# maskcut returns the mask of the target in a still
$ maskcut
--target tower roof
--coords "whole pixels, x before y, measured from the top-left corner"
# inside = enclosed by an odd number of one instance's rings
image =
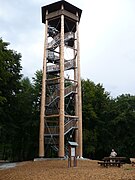
[[[64,0],[59,0],[61,1],[58,1],[48,5],[42,7],[42,23],[45,23],[46,15],[46,11],[47,9],[49,14],[50,13],[61,9],[61,5],[63,5],[65,10],[66,10],[71,13],[76,14],[77,11],[78,13],[79,19],[79,21],[81,16],[82,10],[73,5],[68,2]]]

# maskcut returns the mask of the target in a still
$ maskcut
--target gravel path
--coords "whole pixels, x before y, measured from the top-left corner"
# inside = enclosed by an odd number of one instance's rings
[[[127,164],[123,165],[124,166],[120,168],[116,167],[111,167],[107,168],[101,167],[97,164],[97,161],[91,160],[78,160],[78,162],[77,167],[74,167],[68,168],[68,161],[66,160],[45,160],[41,161],[33,161],[18,163],[16,167],[7,169],[1,169],[0,172],[0,180],[135,180],[135,167],[132,167],[131,164]]]
[[[0,163],[0,171],[2,169],[6,169],[14,167],[18,164],[15,163]]]

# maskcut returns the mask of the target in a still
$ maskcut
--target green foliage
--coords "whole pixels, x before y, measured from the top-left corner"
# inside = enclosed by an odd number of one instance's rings
[[[135,133],[134,135],[135,129],[135,96],[132,96],[128,94],[129,95],[122,95],[116,98],[115,103],[114,111],[117,112],[114,114],[116,114],[114,118],[111,121],[110,126],[111,132],[112,134],[114,130],[115,132],[115,138],[113,139],[113,143],[114,145],[116,141],[116,144],[118,153],[122,153],[121,154],[129,157],[133,156],[134,157],[135,138]]]
[[[135,156],[134,150],[135,144],[135,133],[134,135],[135,129],[135,96],[127,95],[122,95],[114,99],[110,98],[109,93],[105,92],[105,90],[102,85],[98,84],[96,85],[88,79],[86,81],[82,79],[82,96],[83,104],[82,108],[83,112],[83,138],[84,156],[96,159],[101,159],[105,156],[109,155],[112,148],[116,150],[120,156],[133,157]]]
[[[14,137],[15,131],[14,129],[16,126],[14,122],[15,114],[15,109],[17,97],[18,91],[19,93],[20,84],[20,80],[22,76],[20,73],[20,72],[22,68],[20,63],[21,57],[21,55],[14,51],[7,48],[7,46],[10,44],[2,41],[4,40],[0,39],[0,118],[0,124],[1,134],[0,141],[1,147],[0,147],[3,151],[3,157],[6,158],[7,156],[10,157],[12,156],[11,153],[10,149],[6,150],[7,148],[5,147],[11,147],[11,143],[14,141]]]
[[[40,70],[38,71],[36,71],[35,75],[36,76],[31,79],[33,79],[33,83],[34,97],[34,103],[33,101],[35,110],[35,112],[36,110],[39,115],[40,107],[40,99],[41,95],[42,81],[42,71]]]
[[[37,72],[34,81],[34,85],[30,82],[29,78],[25,78],[21,79],[22,76],[20,72],[22,68],[20,64],[21,55],[14,51],[7,48],[8,44],[2,41],[2,38],[0,41],[0,118],[0,159],[7,159],[13,161],[20,161],[30,159],[32,159],[37,156],[38,152],[38,140],[39,118],[39,112],[41,88],[41,82],[39,82],[41,73]]]
[[[94,158],[96,158],[96,156],[100,158],[100,156],[99,152],[105,153],[106,149],[106,138],[105,138],[108,133],[106,130],[106,124],[107,118],[105,118],[106,112],[108,111],[109,99],[109,95],[102,86],[103,85],[98,84],[96,85],[88,79],[85,81],[86,80],[82,80],[82,102],[83,102],[82,106],[83,114],[83,128],[85,133],[87,129],[87,134],[89,134],[89,135],[87,139],[83,138],[84,148],[84,156],[88,156],[88,153],[86,153],[89,146],[89,157]]]
[[[7,159],[13,161],[19,161],[33,159],[38,156],[39,127],[40,111],[41,83],[42,85],[42,70],[36,72],[32,82],[27,77],[22,79],[21,68],[21,54],[7,48],[9,44],[0,39],[0,159]],[[101,159],[105,156],[109,155],[112,148],[116,150],[119,156],[134,157],[135,155],[134,149],[135,145],[135,97],[128,94],[120,96],[113,100],[101,84],[96,84],[88,79],[86,80],[82,80],[82,105],[83,127],[83,156],[94,159]],[[65,108],[66,111],[73,115],[70,111],[74,110],[73,103],[70,103],[68,96],[65,101],[69,102],[68,110]],[[69,86],[70,82],[65,82],[65,87]]]
[[[12,99],[18,91],[19,87],[19,79],[20,81],[22,74],[21,76],[20,72],[22,68],[20,64],[21,55],[16,53],[16,52],[12,50],[8,50],[7,47],[10,44],[2,41],[4,40],[0,39],[0,105],[4,105],[6,103],[10,103],[8,102],[13,100]],[[2,110],[2,109],[0,110],[1,112]]]

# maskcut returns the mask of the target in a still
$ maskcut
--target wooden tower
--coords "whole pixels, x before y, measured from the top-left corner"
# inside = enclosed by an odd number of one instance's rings
[[[43,68],[42,87],[41,104],[40,123],[39,144],[39,157],[46,157],[50,154],[55,155],[62,158],[68,154],[68,141],[74,141],[78,142],[77,155],[82,158],[82,113],[81,90],[80,67],[80,57],[79,34],[79,23],[82,11],[82,10],[67,2],[63,0],[50,4],[42,7],[42,21],[45,25],[45,36],[44,47]],[[67,56],[67,50],[69,54]]]

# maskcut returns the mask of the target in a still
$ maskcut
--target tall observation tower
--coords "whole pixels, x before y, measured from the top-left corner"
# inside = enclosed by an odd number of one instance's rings
[[[74,141],[78,143],[77,154],[80,157],[82,157],[82,113],[81,90],[80,67],[80,56],[79,33],[79,23],[82,11],[82,10],[67,2],[63,0],[50,4],[42,7],[42,21],[45,25],[45,36],[44,47],[43,68],[42,87],[41,104],[40,125],[39,144],[39,157],[47,157],[49,153],[62,158],[63,157],[68,154],[68,149],[67,147],[68,141]]]

